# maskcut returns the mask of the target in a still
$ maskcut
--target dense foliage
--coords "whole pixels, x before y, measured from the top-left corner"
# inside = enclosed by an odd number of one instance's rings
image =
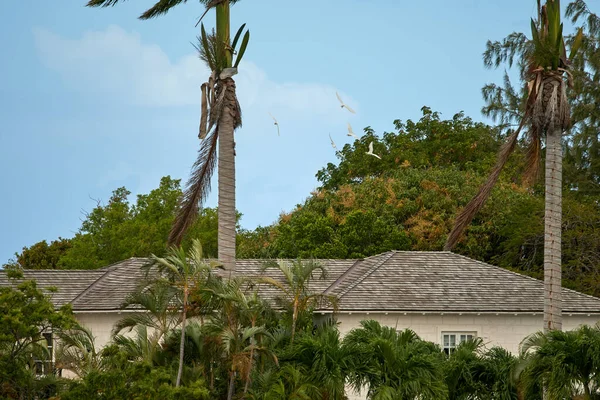
[[[51,366],[42,363],[48,359],[46,339],[43,334],[54,331],[58,332],[72,327],[75,323],[70,307],[66,305],[58,309],[54,307],[49,294],[39,289],[34,281],[23,281],[18,271],[6,271],[14,287],[0,287],[0,398],[30,399],[49,396],[57,390],[57,382],[52,376]],[[50,371],[50,376],[43,379],[36,377],[36,369],[45,369]]]
[[[363,138],[345,146],[338,154],[340,161],[337,165],[329,164],[316,174],[322,186],[290,213],[282,214],[275,224],[250,231],[239,229],[237,244],[239,258],[360,258],[391,250],[441,250],[457,211],[468,202],[484,179],[504,138],[500,130],[474,121],[460,113],[447,120],[425,107],[419,121],[395,122],[395,131],[383,133],[381,140],[368,127]],[[145,195],[138,195],[136,204],[129,204],[126,188],[117,188],[107,205],[98,205],[84,220],[80,231],[73,239],[60,239],[51,243],[41,242],[23,250],[16,258],[16,263],[26,268],[96,268],[133,256],[164,255],[166,240],[181,191],[177,180],[165,177],[158,188]],[[524,150],[519,147],[507,166],[489,202],[475,218],[466,235],[456,248],[455,252],[541,278],[542,274],[543,252],[543,189],[540,184],[529,188],[520,181]],[[600,295],[598,276],[600,269],[600,195],[571,189],[580,184],[567,176],[565,180],[563,216],[563,269],[564,285],[586,293]],[[189,248],[192,236],[200,238],[206,256],[216,256],[217,215],[215,209],[205,208],[188,235],[183,247]],[[372,140],[383,159],[378,160],[365,154],[367,145]],[[565,170],[578,171],[575,159],[566,158]]]
[[[256,284],[269,282],[221,278],[214,268],[199,268],[204,272],[189,282],[189,305],[184,309],[189,322],[184,326],[181,310],[186,293],[180,282],[162,279],[146,281],[146,290],[132,295],[128,301],[148,311],[125,317],[114,328],[112,342],[102,349],[96,349],[93,336],[87,329],[75,326],[67,308],[57,310],[48,305],[50,299],[30,282],[14,283],[13,287],[1,289],[1,296],[14,311],[3,322],[0,349],[1,397],[12,399],[44,398],[61,399],[194,399],[345,400],[347,387],[362,391],[370,399],[469,399],[490,400],[523,398],[541,400],[541,387],[546,384],[549,399],[579,398],[592,399],[599,395],[600,385],[600,327],[583,326],[573,331],[533,334],[523,342],[521,355],[517,357],[500,348],[487,348],[481,339],[470,339],[459,344],[454,351],[444,352],[439,345],[421,339],[410,329],[398,330],[373,320],[363,321],[342,338],[334,318],[311,318],[316,293],[309,291],[311,280],[320,279],[318,265],[297,263],[276,266],[282,271],[288,271],[290,279],[279,281],[280,293],[277,311],[256,292]],[[32,361],[33,344],[40,341],[40,327],[50,322],[57,337],[54,368],[39,376]],[[79,379],[70,380],[52,374],[59,370],[74,372]],[[186,269],[196,268],[197,258]],[[16,346],[27,350],[11,353]],[[178,370],[182,371],[178,387]],[[38,317],[41,308],[45,317]]]

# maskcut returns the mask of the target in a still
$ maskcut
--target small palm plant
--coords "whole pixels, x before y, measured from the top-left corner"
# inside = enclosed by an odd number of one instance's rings
[[[563,25],[561,21],[559,0],[547,0],[544,6],[538,1],[538,21],[531,20],[532,39],[528,40],[522,36],[517,36],[513,49],[508,51],[504,48],[490,47],[484,57],[488,65],[498,65],[505,60],[511,62],[516,53],[521,56],[523,65],[522,78],[526,82],[525,91],[526,97],[519,127],[509,135],[506,143],[500,151],[497,162],[487,180],[476,195],[459,214],[445,244],[445,250],[452,250],[477,212],[483,207],[500,175],[501,171],[515,148],[519,135],[523,128],[527,128],[527,169],[525,173],[526,182],[536,177],[541,156],[541,144],[544,139],[546,144],[545,195],[545,239],[544,246],[545,296],[544,329],[561,329],[561,235],[562,189],[562,134],[570,127],[570,109],[567,98],[566,87],[571,82],[569,69],[571,61],[578,51],[581,45],[583,34],[580,29],[571,44],[570,53],[568,57],[563,36]]]
[[[293,344],[299,318],[312,308],[322,304],[330,304],[337,308],[337,300],[335,296],[319,293],[315,293],[310,290],[310,283],[314,278],[323,279],[327,276],[325,268],[316,261],[307,261],[297,260],[293,261],[281,260],[277,262],[268,262],[263,267],[263,271],[270,269],[277,269],[283,276],[283,280],[272,278],[274,277],[263,276],[258,279],[258,283],[267,284],[281,291],[277,299],[282,306],[291,309],[291,343]]]
[[[79,378],[83,378],[92,371],[99,371],[102,366],[102,361],[100,355],[96,350],[95,339],[91,331],[87,327],[78,326],[66,331],[62,331],[57,334],[59,339],[56,354],[56,368],[69,370],[76,374]]]

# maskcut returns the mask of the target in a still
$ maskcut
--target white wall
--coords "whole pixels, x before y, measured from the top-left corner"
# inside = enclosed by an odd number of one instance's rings
[[[395,327],[399,330],[409,328],[415,331],[421,338],[441,345],[442,332],[454,332],[458,331],[475,332],[477,336],[482,338],[488,347],[501,346],[514,353],[518,353],[520,342],[527,336],[543,329],[543,316],[540,312],[536,315],[528,314],[502,314],[498,315],[492,314],[465,314],[461,315],[455,314],[408,314],[400,313],[387,315],[380,313],[353,313],[351,314],[339,314],[337,318],[342,336],[352,329],[360,326],[360,321],[371,319],[376,320],[384,325]],[[583,324],[592,325],[600,321],[600,315],[584,316],[575,315],[571,316],[563,315],[563,330],[569,330]]]
[[[99,350],[103,348],[106,344],[110,342],[112,330],[116,322],[128,315],[128,312],[108,312],[106,313],[75,313],[75,316],[80,324],[90,329],[95,338],[96,349]]]

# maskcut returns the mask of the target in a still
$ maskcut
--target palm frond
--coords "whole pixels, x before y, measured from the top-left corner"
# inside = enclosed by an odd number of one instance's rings
[[[217,143],[218,135],[216,129],[203,141],[198,153],[198,157],[192,168],[192,172],[185,191],[174,223],[169,235],[168,241],[169,245],[179,245],[181,242],[186,231],[193,223],[197,217],[200,203],[204,201],[208,195],[210,188],[211,179],[216,163],[216,155]]]
[[[451,251],[461,237],[463,233],[472,220],[475,215],[483,206],[491,194],[492,190],[498,179],[503,168],[508,160],[516,145],[519,134],[525,122],[524,117],[519,127],[509,136],[507,141],[500,150],[497,161],[486,182],[480,188],[477,194],[465,207],[457,217],[454,225],[448,237],[444,247],[444,251]]]

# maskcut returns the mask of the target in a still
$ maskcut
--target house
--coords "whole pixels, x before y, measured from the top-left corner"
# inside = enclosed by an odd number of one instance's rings
[[[480,337],[489,345],[500,345],[515,354],[523,337],[542,329],[544,283],[538,280],[450,252],[428,252],[391,251],[364,259],[346,260],[317,260],[329,271],[326,279],[313,281],[311,290],[337,296],[339,300],[337,319],[341,333],[345,334],[365,319],[374,319],[398,329],[411,328],[423,339],[440,344],[444,350],[450,351],[468,337]],[[84,271],[26,270],[24,278],[37,280],[39,287],[55,286],[59,291],[51,295],[56,305],[70,303],[79,322],[93,331],[98,347],[108,343],[113,325],[126,314],[141,311],[133,309],[121,309],[121,305],[144,277],[141,267],[149,262],[147,258],[132,258],[98,270]],[[593,325],[600,320],[600,299],[563,288],[563,329],[568,330],[583,324]],[[261,275],[264,260],[237,260],[236,275],[256,277]],[[260,292],[269,299],[277,293],[273,287],[261,287]],[[327,318],[334,312],[330,307],[316,311],[318,318]],[[4,274],[0,274],[0,286],[9,284]],[[265,272],[277,278],[277,271],[270,269]]]

